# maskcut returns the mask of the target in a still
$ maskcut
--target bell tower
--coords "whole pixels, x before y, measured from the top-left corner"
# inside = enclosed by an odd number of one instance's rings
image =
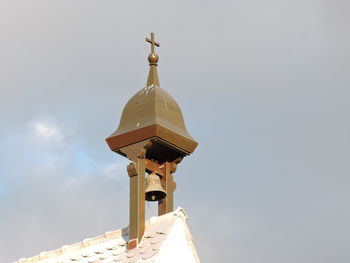
[[[159,80],[157,70],[159,57],[155,52],[155,46],[159,47],[160,45],[154,38],[154,33],[151,33],[151,38],[146,38],[146,41],[151,44],[151,52],[148,58],[150,68],[146,87],[140,90],[128,101],[123,110],[117,130],[111,135],[106,140],[111,150],[129,159],[130,163],[127,167],[127,171],[130,178],[130,204],[129,227],[129,238],[128,249],[136,248],[143,235],[145,226],[145,201],[158,201],[158,215],[162,215],[169,212],[173,211],[173,196],[176,186],[173,178],[173,174],[176,170],[177,165],[181,162],[184,157],[190,154],[195,150],[197,143],[190,135],[186,129],[182,113],[179,106],[173,98],[164,90],[160,88]],[[148,175],[145,180],[146,173]]]

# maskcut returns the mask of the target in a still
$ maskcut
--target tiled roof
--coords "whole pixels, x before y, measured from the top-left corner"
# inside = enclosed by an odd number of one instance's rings
[[[20,259],[15,263],[134,263],[169,262],[169,260],[155,260],[161,252],[162,247],[166,247],[163,254],[160,258],[164,258],[172,253],[170,248],[172,242],[179,252],[179,244],[175,244],[179,239],[184,247],[184,254],[186,258],[192,258],[188,262],[199,262],[197,255],[192,242],[192,238],[186,223],[187,215],[181,207],[175,211],[158,217],[154,217],[146,222],[146,231],[138,247],[134,249],[127,251],[128,232],[127,228],[110,232],[106,232],[104,235],[93,238],[87,239],[81,242],[70,245],[66,245],[58,249],[52,251],[39,253],[41,254],[32,258]],[[184,237],[182,239],[177,237],[180,235]]]

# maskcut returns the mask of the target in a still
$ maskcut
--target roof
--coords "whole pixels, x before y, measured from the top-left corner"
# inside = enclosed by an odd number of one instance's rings
[[[186,129],[182,113],[180,107],[170,94],[163,89],[155,85],[152,85],[144,88],[137,92],[126,104],[122,113],[120,122],[117,133],[123,133],[129,130],[145,127],[157,123],[174,131],[186,137],[191,138]]]
[[[152,217],[146,224],[145,233],[138,247],[127,252],[128,228],[107,232],[103,235],[93,238],[85,239],[84,241],[70,245],[66,245],[58,249],[47,252],[45,251],[34,257],[19,260],[15,263],[120,263],[158,263],[165,262],[169,263],[174,262],[199,262],[197,254],[192,241],[192,237],[186,223],[187,217],[186,213],[181,207],[175,211],[158,217]]]
[[[197,143],[190,135],[186,129],[182,113],[180,108],[176,101],[163,89],[155,85],[151,85],[144,88],[139,91],[128,101],[123,110],[118,128],[113,134],[106,139],[109,146],[114,151],[131,144],[154,137],[161,139],[177,148],[186,155],[191,153],[195,150]]]

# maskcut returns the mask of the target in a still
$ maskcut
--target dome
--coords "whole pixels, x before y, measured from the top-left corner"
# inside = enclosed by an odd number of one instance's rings
[[[158,158],[171,148],[175,151],[161,160],[172,161],[172,159],[187,155],[193,152],[198,143],[191,137],[186,128],[180,107],[172,97],[163,89],[155,85],[151,85],[144,88],[137,92],[127,103],[122,113],[118,129],[109,137],[107,138],[107,142],[112,150],[119,152],[120,148],[148,139],[152,139],[159,142],[154,144],[147,150],[148,154],[148,158]]]

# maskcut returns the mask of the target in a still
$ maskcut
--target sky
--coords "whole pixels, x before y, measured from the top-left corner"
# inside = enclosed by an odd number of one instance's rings
[[[179,165],[176,174],[175,207],[182,206],[190,216],[188,222],[201,262],[278,263],[326,263],[331,262],[346,263],[350,262],[350,102],[350,71],[349,0],[306,0],[186,1],[97,1],[87,0],[33,1],[1,0],[0,8],[0,262],[10,262],[102,234],[128,225],[129,202],[128,195],[129,182],[126,170],[128,160],[110,151],[104,140],[117,128],[122,109],[130,97],[145,86],[148,70],[147,58],[150,48],[144,39],[153,31],[159,44],[159,75],[161,87],[171,94],[181,107],[188,131],[200,143],[196,151]],[[147,206],[147,217],[154,215],[154,206]]]

